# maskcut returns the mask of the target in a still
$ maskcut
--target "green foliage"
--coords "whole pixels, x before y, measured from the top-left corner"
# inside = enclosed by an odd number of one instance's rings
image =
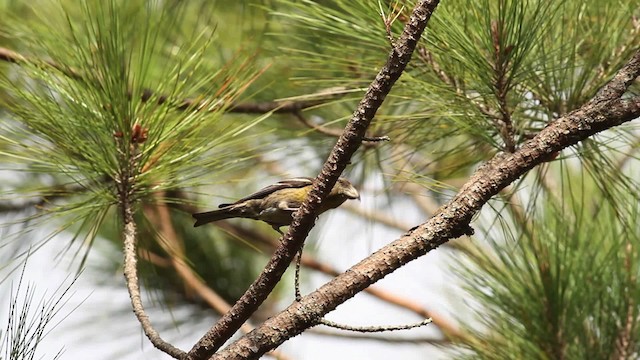
[[[69,299],[69,292],[76,279],[66,286],[60,286],[51,294],[47,298],[43,298],[36,303],[34,285],[27,285],[26,290],[22,290],[25,272],[27,263],[25,262],[16,287],[11,288],[7,325],[4,331],[0,330],[0,355],[0,359],[13,360],[30,360],[35,359],[41,342],[53,326],[52,322],[60,317],[60,312]],[[56,359],[61,358],[62,350],[52,357],[47,358]]]
[[[2,80],[2,87],[11,94],[4,102],[10,118],[3,121],[0,135],[2,154],[15,168],[48,177],[60,186],[47,190],[39,183],[15,184],[14,193],[31,194],[38,190],[45,198],[58,196],[55,191],[65,186],[73,196],[65,205],[54,209],[56,214],[79,209],[86,214],[92,208],[102,212],[117,201],[117,180],[125,175],[133,179],[131,193],[134,198],[143,199],[153,192],[193,185],[203,181],[202,175],[231,171],[250,148],[245,133],[256,121],[237,124],[220,116],[257,73],[247,61],[234,61],[224,64],[210,60],[214,27],[194,22],[191,31],[170,32],[181,20],[184,9],[179,5],[163,6],[158,2],[84,1],[81,6],[56,3],[43,4],[34,11],[42,22],[26,22],[16,19],[9,25],[22,51],[31,57],[20,62]]]
[[[146,289],[161,289],[163,302],[201,303],[168,263],[172,255],[146,212],[156,204],[168,203],[184,259],[206,284],[232,303],[254,278],[263,256],[215,226],[193,230],[189,214],[195,187],[207,183],[198,201],[211,207],[211,194],[234,200],[265,184],[265,174],[313,175],[335,141],[335,136],[323,134],[289,114],[238,115],[225,112],[237,100],[334,99],[298,113],[314,124],[340,131],[402,30],[415,1],[215,1],[40,0],[31,5],[7,0],[0,5],[17,13],[6,19],[1,40],[28,57],[1,68],[0,95],[4,111],[0,126],[0,167],[19,174],[3,183],[0,200],[36,204],[39,212],[59,220],[53,234],[75,232],[72,243],[93,244],[98,234],[120,248],[117,204],[124,190],[137,201],[140,247],[158,256],[155,262],[140,261]],[[379,176],[390,182],[420,184],[437,205],[453,193],[478,164],[497,153],[521,144],[554,119],[578,107],[598,90],[640,44],[637,1],[483,0],[478,1],[450,0],[439,5],[408,68],[373,121],[369,135],[389,135],[391,142],[365,144],[353,160],[354,169],[364,180]],[[625,339],[631,342],[626,354],[637,352],[638,329],[628,318],[637,316],[638,202],[637,180],[623,172],[625,161],[636,160],[637,135],[627,128],[585,141],[547,167],[553,171],[523,178],[509,190],[527,200],[518,212],[505,194],[498,216],[491,219],[491,244],[467,250],[464,278],[474,299],[481,303],[477,312],[479,324],[466,344],[469,357],[499,359],[611,358]],[[401,198],[386,186],[389,202]],[[23,231],[0,243],[26,238]],[[543,181],[549,178],[561,183],[556,189]],[[119,256],[111,265],[121,267]]]
[[[15,152],[41,166],[37,170],[50,173],[62,173],[78,183],[112,177],[124,166],[119,161],[129,158],[137,125],[148,132],[148,137],[141,146],[136,181],[139,191],[146,188],[165,189],[226,163],[224,156],[229,153],[236,138],[245,128],[220,121],[220,114],[244,86],[240,79],[248,79],[246,64],[231,64],[213,70],[204,60],[211,35],[211,29],[194,34],[189,43],[172,42],[160,37],[179,20],[179,10],[134,2],[126,6],[112,2],[85,2],[76,21],[69,12],[63,12],[57,20],[66,20],[67,24],[59,32],[53,31],[48,39],[38,32],[24,38],[26,45],[39,44],[38,48],[30,50],[41,58],[50,58],[57,66],[53,67],[40,63],[20,65],[25,72],[15,81],[6,80],[4,86],[14,88],[14,100],[8,106],[19,123],[9,129],[32,141]],[[194,167],[186,159],[200,156],[212,149],[217,149],[218,153]],[[181,112],[173,108],[196,94],[200,95],[195,104]],[[60,29],[60,23],[50,21],[47,28]],[[45,152],[49,155],[47,161],[42,161],[41,156]],[[206,136],[212,132],[220,134],[213,138]]]
[[[451,1],[438,7],[407,72],[396,86],[374,124],[374,132],[392,136],[391,146],[410,146],[428,153],[439,152],[443,145],[436,140],[447,139],[443,153],[465,146],[467,156],[485,152],[483,143],[502,150],[506,144],[501,128],[507,121],[513,129],[505,129],[517,145],[554,118],[579,106],[597,90],[629,56],[640,42],[633,20],[635,1],[622,1],[610,6],[604,6],[599,2],[517,0]],[[412,2],[398,1],[384,2],[359,1],[317,2],[313,1],[297,2],[282,0],[288,8],[275,13],[286,20],[287,32],[280,35],[298,46],[282,49],[294,57],[302,70],[298,80],[322,86],[344,86],[357,89],[370,81],[393,44],[387,37],[385,18],[389,26],[389,35],[394,38],[398,36],[412,8]]]
[[[548,31],[543,34],[543,44],[548,44],[553,46],[540,46],[536,52],[537,66],[527,84],[551,117],[570,111],[586,101],[627,61],[640,43],[640,28],[637,23],[637,18],[640,14],[635,1],[619,1],[603,7],[601,2],[591,1],[576,1],[560,2],[553,21]]]
[[[639,274],[640,252],[637,245],[640,239],[640,230],[637,220],[640,210],[636,187],[629,187],[624,182],[608,179],[600,191],[595,187],[600,181],[568,168],[563,170],[563,184],[559,199],[550,194],[544,195],[533,207],[529,207],[525,218],[514,223],[514,240],[494,238],[488,246],[477,245],[467,249],[467,261],[460,262],[465,269],[461,274],[469,292],[480,304],[476,310],[476,318],[482,326],[474,326],[473,321],[463,320],[472,330],[473,337],[465,342],[473,354],[470,358],[493,359],[547,359],[572,358],[610,359],[612,354],[634,354],[640,349],[637,340],[640,334],[636,321],[640,296],[637,280]],[[539,188],[531,191],[544,191]]]
[[[183,205],[194,202],[184,193],[203,183],[220,182],[235,171],[251,164],[257,142],[254,136],[265,131],[254,128],[266,117],[237,119],[222,116],[261,72],[253,63],[253,50],[233,50],[220,44],[219,30],[204,10],[216,4],[189,2],[95,0],[80,3],[63,1],[34,3],[27,21],[17,15],[7,21],[4,31],[13,43],[12,48],[26,56],[6,69],[0,81],[0,87],[9,95],[3,99],[5,115],[0,126],[1,168],[21,171],[24,175],[8,179],[0,194],[0,199],[20,205],[32,203],[38,210],[28,220],[56,219],[56,229],[39,241],[39,246],[60,233],[73,233],[67,249],[81,256],[79,267],[83,267],[89,250],[98,235],[120,245],[121,235],[110,230],[120,228],[119,213],[114,206],[126,195],[140,211],[143,205],[160,202]],[[207,240],[189,238],[186,257],[192,261],[191,265],[229,300],[235,299],[254,273],[247,264],[253,263],[255,251],[237,247],[216,251],[226,240],[213,245],[204,258],[196,256],[202,250],[196,242]],[[184,290],[172,270],[160,268],[145,271],[147,285],[152,287],[169,285]],[[2,239],[1,246],[24,243],[30,231],[43,225],[42,221],[27,222],[22,218],[17,221],[25,227]],[[142,226],[143,247],[167,254],[152,240],[159,234]],[[192,224],[182,211],[180,237],[192,232]],[[233,266],[210,266],[228,257],[237,258]],[[238,285],[222,287],[221,278]],[[137,218],[142,225],[142,210]]]

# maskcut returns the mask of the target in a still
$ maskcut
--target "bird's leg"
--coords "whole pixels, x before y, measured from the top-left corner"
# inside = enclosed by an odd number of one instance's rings
[[[300,288],[300,276],[301,260],[303,248],[300,248],[300,249],[297,253],[295,265],[294,287],[294,292],[296,301],[300,302],[302,298]]]

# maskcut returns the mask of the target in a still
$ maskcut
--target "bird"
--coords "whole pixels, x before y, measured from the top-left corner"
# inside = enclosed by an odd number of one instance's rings
[[[292,215],[302,204],[312,187],[313,179],[305,176],[283,180],[268,186],[252,194],[242,198],[233,203],[218,205],[219,209],[206,212],[196,213],[192,215],[196,221],[193,227],[198,227],[216,221],[232,218],[245,218],[263,221],[272,226],[272,228],[282,234],[281,227],[290,225],[293,220]],[[360,199],[360,195],[356,188],[345,178],[339,178],[329,194],[321,204],[318,215],[328,210],[336,208],[351,199]]]

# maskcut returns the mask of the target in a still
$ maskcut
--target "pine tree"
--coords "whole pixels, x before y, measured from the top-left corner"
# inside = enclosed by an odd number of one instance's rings
[[[319,324],[367,333],[412,328],[411,321],[389,324],[372,316],[364,327],[328,321],[324,316],[363,290],[385,301],[385,312],[399,305],[434,335],[420,341],[437,346],[442,357],[497,359],[629,359],[638,357],[639,207],[637,119],[640,115],[640,13],[636,2],[511,0],[451,1],[238,1],[65,1],[3,4],[1,100],[0,165],[7,174],[0,204],[8,229],[0,246],[8,270],[52,243],[71,257],[72,268],[117,275],[110,283],[128,291],[136,317],[153,346],[177,359],[229,358],[286,357],[291,349],[305,358],[313,356],[296,347],[275,350],[283,342]],[[283,178],[318,174],[311,194],[281,239],[268,225],[238,218],[194,229],[191,214],[230,202]],[[372,284],[426,254],[419,266],[439,256],[438,276],[455,279],[446,306],[423,303]],[[345,205],[321,217],[313,233],[317,210],[340,175],[359,187],[363,202]],[[358,241],[382,249],[352,259],[342,271],[334,266]],[[334,336],[386,340],[392,352],[412,333],[383,336],[330,332]],[[301,250],[303,295],[298,287],[298,271],[285,272]],[[307,274],[309,268],[334,278],[318,287]],[[333,252],[313,251],[335,236],[341,245]],[[190,333],[187,344],[173,335],[177,327]],[[368,239],[390,231],[382,246]],[[15,343],[4,331],[3,350]],[[7,349],[6,358],[27,358]],[[411,286],[422,287],[420,279],[408,279]],[[107,260],[94,265],[93,255]],[[32,335],[16,332],[13,339]],[[239,330],[241,335],[222,347]]]

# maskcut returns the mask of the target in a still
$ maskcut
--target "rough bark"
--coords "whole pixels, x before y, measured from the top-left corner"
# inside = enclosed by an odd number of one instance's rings
[[[431,15],[438,4],[439,0],[421,0],[417,4],[400,37],[392,49],[386,63],[376,76],[353,114],[342,135],[338,140],[317,178],[309,195],[301,207],[294,215],[294,221],[262,273],[230,310],[196,343],[186,358],[191,360],[207,358],[219,349],[251,315],[266,298],[279,281],[312,228],[321,203],[332,188],[340,175],[349,163],[351,158],[362,142],[371,121],[391,89],[406,67]]]
[[[579,109],[571,112],[550,124],[533,138],[525,143],[513,153],[500,153],[477,170],[451,201],[440,208],[436,214],[425,223],[412,229],[400,238],[376,252],[317,290],[301,299],[212,357],[214,359],[255,359],[292,337],[317,324],[323,316],[359,292],[405,264],[423,255],[449,240],[473,232],[469,225],[473,216],[496,194],[535,166],[549,160],[554,153],[577,143],[599,132],[632,120],[640,116],[640,97],[621,99],[626,89],[640,73],[640,50],[594,98]]]

